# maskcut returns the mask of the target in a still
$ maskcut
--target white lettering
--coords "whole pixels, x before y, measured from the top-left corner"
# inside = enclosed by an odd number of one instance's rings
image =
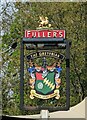
[[[63,36],[62,32],[59,32],[59,37],[63,37]]]
[[[41,37],[45,37],[45,33],[43,31],[42,35],[44,36]]]
[[[57,33],[55,32],[53,32],[53,37],[57,37]]]
[[[32,37],[36,37],[36,32],[32,32]]]
[[[38,37],[40,37],[40,32],[38,32]]]
[[[28,31],[27,32],[27,37],[30,37],[30,33],[32,32]]]
[[[51,32],[48,32],[48,37],[51,37]]]

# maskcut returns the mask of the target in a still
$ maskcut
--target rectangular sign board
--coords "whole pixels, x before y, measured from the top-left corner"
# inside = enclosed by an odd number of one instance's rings
[[[27,38],[64,38],[65,40],[65,30],[25,30],[25,34],[24,37]]]

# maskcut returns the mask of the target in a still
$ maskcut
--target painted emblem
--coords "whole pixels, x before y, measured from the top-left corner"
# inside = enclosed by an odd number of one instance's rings
[[[42,99],[49,99],[55,97],[57,99],[59,99],[60,98],[59,89],[61,83],[60,74],[62,70],[61,65],[60,67],[60,62],[55,63],[51,66],[48,66],[46,62],[46,58],[44,56],[43,61],[43,62],[42,66],[38,66],[36,63],[35,65],[31,59],[29,61],[29,66],[28,71],[30,75],[30,77],[29,81],[31,89],[30,94],[30,98],[33,99],[36,97]]]
[[[42,28],[40,27],[44,28],[49,27],[50,29],[51,25],[50,23],[49,25],[49,22],[48,17],[39,16],[40,21],[39,19],[38,23],[39,21],[39,27]]]

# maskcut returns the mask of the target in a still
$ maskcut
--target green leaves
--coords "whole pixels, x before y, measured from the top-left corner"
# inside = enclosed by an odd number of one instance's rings
[[[85,39],[86,41],[85,34],[85,5],[82,3],[65,3],[67,2],[62,3],[54,2],[56,3],[40,2],[42,3],[36,2],[38,3],[28,2],[23,3],[19,2],[15,2],[17,3],[14,3],[14,7],[17,9],[13,16],[12,15],[13,18],[9,27],[9,32],[6,28],[5,33],[2,37],[2,51],[4,51],[9,48],[9,47],[12,43],[16,41],[18,44],[16,48],[11,55],[9,55],[9,51],[6,53],[2,54],[3,61],[2,66],[4,70],[5,73],[2,81],[3,109],[3,113],[6,114],[12,115],[25,114],[31,114],[31,112],[21,112],[19,108],[20,96],[19,92],[21,88],[19,87],[20,79],[20,42],[24,35],[24,30],[29,29],[36,29],[38,26],[39,16],[43,16],[46,17],[46,15],[49,19],[49,21],[54,29],[65,29],[66,33],[66,39],[72,41],[71,51],[70,52],[71,54],[70,59],[71,57],[70,64],[70,83],[70,92],[71,90],[70,98],[70,102],[71,106],[75,105],[84,99],[87,95],[87,88],[86,73],[84,53],[85,53]],[[26,65],[26,61],[25,63],[25,89],[24,87],[25,92],[24,94],[25,104],[29,104],[30,105],[35,106],[43,104],[43,105],[56,106],[60,106],[65,105],[66,98],[65,93],[66,86],[65,81],[65,62],[62,63],[62,70],[61,79],[62,83],[60,89],[61,93],[61,97],[57,102],[54,98],[47,101],[42,100],[42,101],[36,98],[34,99],[36,100],[31,100],[29,97],[29,92],[30,90],[28,82],[29,82],[29,77],[27,74]],[[8,104],[9,100],[7,99],[8,91],[8,83],[12,84],[11,85],[10,87],[14,92],[13,97],[14,95],[14,100],[9,103],[11,104]],[[40,65],[42,65],[41,60],[37,59],[38,60],[34,60]],[[50,65],[55,60],[51,61],[49,57],[47,60],[48,61]],[[4,68],[4,63],[6,62],[9,61],[9,63]],[[55,50],[57,51],[64,54],[64,51],[60,50]],[[6,24],[5,25],[3,21],[3,28],[5,28]],[[4,17],[5,21],[7,20]],[[7,92],[4,91],[7,90]]]

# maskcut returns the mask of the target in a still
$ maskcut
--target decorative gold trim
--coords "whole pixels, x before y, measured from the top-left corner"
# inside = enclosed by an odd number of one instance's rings
[[[59,90],[55,90],[54,93],[53,93],[49,95],[45,95],[37,94],[35,90],[31,90],[30,94],[30,98],[33,99],[35,98],[33,97],[36,97],[42,99],[47,99],[55,97],[57,99],[61,98],[60,97],[59,92]]]

